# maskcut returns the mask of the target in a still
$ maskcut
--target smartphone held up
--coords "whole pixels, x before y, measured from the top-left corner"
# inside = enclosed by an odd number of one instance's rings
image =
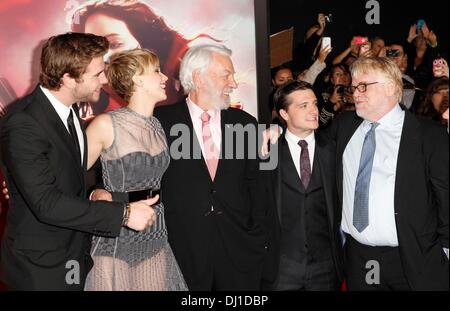
[[[417,26],[416,24],[417,29],[417,33],[419,33],[424,25],[425,24],[425,20],[423,19],[419,19],[417,22]]]
[[[359,45],[363,45],[368,43],[368,39],[366,37],[362,37],[358,36],[359,37],[355,37],[354,40],[354,44]]]
[[[322,40],[322,49],[329,48],[331,48],[331,38],[329,37],[323,37]]]

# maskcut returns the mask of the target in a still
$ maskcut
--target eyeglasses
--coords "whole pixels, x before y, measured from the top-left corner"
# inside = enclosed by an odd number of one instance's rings
[[[361,83],[356,86],[349,86],[348,89],[351,94],[353,94],[356,90],[357,88],[360,93],[365,93],[367,90],[367,86],[379,83],[377,82],[374,82],[370,83]]]

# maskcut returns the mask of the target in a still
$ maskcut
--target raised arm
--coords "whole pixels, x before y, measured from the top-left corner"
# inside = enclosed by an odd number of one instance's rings
[[[332,65],[338,64],[343,62],[343,61],[352,51],[356,46],[355,42],[354,41],[355,37],[353,37],[348,48],[346,49],[334,58],[332,62]]]

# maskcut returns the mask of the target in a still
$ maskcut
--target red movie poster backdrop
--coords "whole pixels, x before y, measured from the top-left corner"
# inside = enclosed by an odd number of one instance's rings
[[[170,77],[168,92],[169,97],[165,104],[172,103],[183,95],[177,76],[180,57],[189,46],[204,42],[215,42],[224,44],[234,51],[233,60],[235,64],[239,86],[232,96],[233,105],[241,107],[257,118],[256,62],[254,0],[193,0],[189,1],[167,0],[149,0],[145,1],[129,0],[104,0],[88,1],[66,0],[2,0],[0,4],[0,87],[0,106],[2,110],[14,99],[24,95],[32,89],[37,82],[39,67],[39,53],[43,41],[52,35],[69,31],[88,32],[107,36],[111,44],[110,54],[136,47],[142,47],[155,50],[161,59],[163,72]],[[108,88],[99,103],[91,103],[83,106],[85,119],[120,106],[120,101]]]

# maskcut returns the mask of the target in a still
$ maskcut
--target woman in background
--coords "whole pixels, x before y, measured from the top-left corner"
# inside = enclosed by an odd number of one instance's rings
[[[448,108],[449,86],[449,79],[446,77],[442,77],[434,80],[430,83],[427,89],[424,100],[418,110],[418,114],[422,116],[433,120],[438,121],[443,124],[446,124],[442,117],[443,112]]]

